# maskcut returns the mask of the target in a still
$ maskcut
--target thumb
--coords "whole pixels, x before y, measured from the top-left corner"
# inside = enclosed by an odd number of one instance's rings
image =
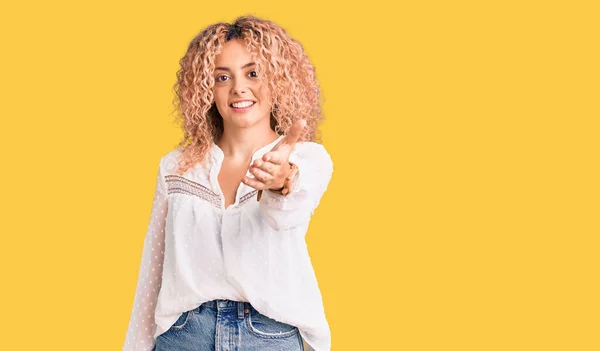
[[[283,139],[279,143],[274,146],[273,151],[278,149],[285,145],[292,147],[298,142],[306,125],[306,120],[302,119],[294,121],[294,122]]]

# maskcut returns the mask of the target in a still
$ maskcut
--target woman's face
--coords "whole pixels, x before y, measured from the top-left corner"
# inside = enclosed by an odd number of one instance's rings
[[[214,89],[214,94],[216,106],[223,119],[225,127],[247,128],[263,123],[270,128],[270,119],[271,103],[264,84],[259,83],[254,56],[246,48],[243,41],[236,39],[228,41],[224,44],[220,53],[216,58],[214,76],[215,80]]]

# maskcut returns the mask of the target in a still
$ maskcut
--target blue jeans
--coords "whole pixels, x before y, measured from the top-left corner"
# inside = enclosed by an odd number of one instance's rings
[[[154,351],[269,351],[304,351],[302,338],[297,327],[272,319],[256,311],[249,302],[243,302],[221,299],[206,302],[194,309],[183,313],[170,329],[157,337]]]

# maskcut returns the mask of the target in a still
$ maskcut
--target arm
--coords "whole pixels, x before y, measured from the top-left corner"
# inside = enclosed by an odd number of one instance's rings
[[[165,223],[168,207],[166,185],[161,165],[159,169],[150,221],[145,238],[142,254],[141,263],[131,316],[124,344],[123,351],[151,351],[156,343],[153,336],[156,327],[154,319],[154,313],[158,295],[161,285],[164,253]]]
[[[330,156],[322,145],[312,142],[297,143],[295,150],[289,155],[289,162],[295,163],[298,167],[298,172],[292,184],[291,192],[286,196],[267,190],[263,194],[259,202],[259,207],[262,217],[276,230],[290,229],[308,223],[328,185],[332,176],[333,166]]]

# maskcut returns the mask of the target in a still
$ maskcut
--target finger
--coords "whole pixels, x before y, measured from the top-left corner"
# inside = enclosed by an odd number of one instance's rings
[[[267,157],[268,159],[269,157],[266,153],[261,159],[257,159],[249,166],[251,167],[255,167],[259,168],[268,173],[274,174],[273,173],[273,171],[277,165],[274,163],[267,161]]]
[[[258,190],[262,190],[267,189],[267,186],[265,184],[254,178],[245,176],[242,180],[244,183],[245,184],[249,186]]]
[[[255,167],[257,167],[263,171],[273,175],[274,171],[276,170],[277,166],[276,164],[269,162],[263,161],[256,163],[259,165]]]
[[[250,173],[258,180],[264,183],[266,183],[272,180],[273,176],[270,174],[256,167],[251,167],[250,169]]]
[[[266,161],[271,163],[275,165],[282,165],[288,159],[286,159],[282,156],[281,152],[273,151],[269,151],[263,155],[263,161]]]
[[[272,150],[276,150],[284,146],[289,146],[293,147],[298,141],[301,136],[304,129],[306,125],[306,122],[303,118],[298,120],[294,121],[287,133],[286,136],[275,145]]]
[[[294,121],[294,122],[287,135],[286,134],[286,138],[288,138],[289,143],[293,145],[294,144],[298,142],[306,125],[306,120],[302,119],[301,119]]]

